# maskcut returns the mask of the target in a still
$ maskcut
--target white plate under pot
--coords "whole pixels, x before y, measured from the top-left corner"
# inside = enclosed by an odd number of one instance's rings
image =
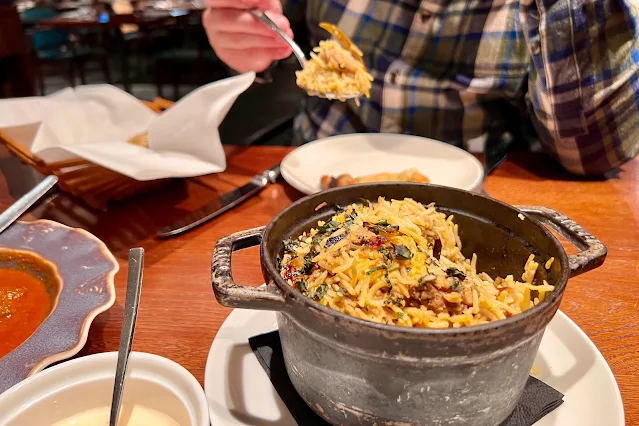
[[[205,375],[205,391],[209,405],[212,426],[298,426],[272,385],[267,375],[253,353],[248,343],[250,337],[278,329],[274,312],[235,309],[225,321],[213,341],[207,361]],[[537,422],[534,426],[624,426],[624,410],[619,390],[613,374],[602,355],[581,329],[559,310],[545,331],[534,365],[540,371],[535,377],[565,394],[563,404]]]

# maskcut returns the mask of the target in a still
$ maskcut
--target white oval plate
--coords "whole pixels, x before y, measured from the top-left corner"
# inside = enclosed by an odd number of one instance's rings
[[[480,162],[471,154],[455,146],[434,140],[410,135],[377,133],[360,133],[340,135],[318,140],[304,145],[289,153],[281,163],[282,176],[292,186],[306,195],[321,191],[320,180],[322,175],[336,176],[347,173],[354,177],[384,172],[396,173],[413,167],[430,179],[430,183],[472,191],[479,191],[482,185],[483,168]]]
[[[215,337],[209,353],[205,373],[205,391],[209,405],[212,426],[252,426],[257,425],[280,426],[298,426],[271,384],[269,379],[253,353],[248,343],[250,337],[277,329],[276,315],[272,312],[235,309],[225,321]],[[536,377],[565,394],[563,404],[538,422],[534,426],[624,426],[624,410],[619,390],[613,374],[600,352],[579,327],[559,310],[546,330],[534,365],[540,371]]]

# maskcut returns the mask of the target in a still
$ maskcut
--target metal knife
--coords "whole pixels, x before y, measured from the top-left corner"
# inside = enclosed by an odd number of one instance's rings
[[[225,194],[203,207],[191,213],[169,226],[162,228],[158,233],[158,237],[169,237],[177,235],[192,229],[216,217],[233,208],[258,193],[268,185],[276,182],[280,175],[280,166],[279,164],[274,167],[254,176],[250,182],[243,186]]]

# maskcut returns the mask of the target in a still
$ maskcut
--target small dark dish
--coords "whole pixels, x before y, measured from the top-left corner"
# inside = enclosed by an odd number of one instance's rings
[[[545,329],[557,310],[569,278],[600,266],[607,255],[605,246],[571,219],[553,210],[541,207],[514,207],[470,192],[439,186],[403,183],[358,185],[331,190],[299,200],[275,217],[268,226],[234,234],[218,241],[213,256],[212,279],[216,298],[225,306],[278,311],[278,323],[287,371],[298,393],[323,418],[334,425],[498,425],[511,413],[521,396]],[[435,202],[440,211],[454,215],[466,257],[478,253],[477,269],[494,277],[520,274],[530,253],[542,265],[552,256],[555,260],[547,272],[541,265],[535,280],[546,280],[556,288],[538,306],[502,321],[458,329],[422,329],[371,323],[324,307],[288,285],[279,274],[277,260],[283,250],[283,240],[302,233],[335,213],[334,205],[348,205],[362,199],[376,200],[380,195],[388,199],[412,198],[425,204]],[[231,274],[232,251],[258,244],[261,248],[261,264],[267,287],[246,287],[235,284]],[[540,222],[552,227],[581,249],[578,254],[568,256],[556,238]],[[323,201],[330,206],[319,211],[314,210]]]
[[[115,301],[114,277],[120,266],[103,242],[84,230],[71,228],[49,220],[39,220],[32,222],[17,222],[0,234],[0,268],[19,269],[43,281],[52,299],[51,312],[30,337],[6,355],[0,359],[0,394],[25,378],[36,373],[52,363],[72,357],[85,345],[91,323],[97,315],[111,307]]]

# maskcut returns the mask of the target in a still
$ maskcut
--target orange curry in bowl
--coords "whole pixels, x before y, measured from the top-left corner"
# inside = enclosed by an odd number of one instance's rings
[[[32,335],[50,314],[55,304],[60,288],[60,281],[54,266],[38,256],[25,252],[10,251],[0,251],[0,358],[17,348]]]

